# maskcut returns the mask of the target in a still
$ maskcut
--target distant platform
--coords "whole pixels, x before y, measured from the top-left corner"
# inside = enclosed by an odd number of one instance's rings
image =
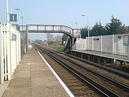
[[[127,56],[119,55],[115,54],[105,53],[95,51],[85,50],[73,50],[71,51],[76,52],[83,53],[96,56],[108,58],[117,60],[122,61],[129,62],[129,57]]]

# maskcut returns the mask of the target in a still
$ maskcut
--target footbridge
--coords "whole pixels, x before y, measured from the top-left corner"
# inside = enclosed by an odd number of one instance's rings
[[[25,41],[25,42],[27,45],[25,46],[28,46],[28,38],[28,33],[64,33],[68,35],[69,37],[68,42],[67,40],[66,48],[64,49],[69,50],[70,50],[74,44],[77,37],[80,37],[80,29],[74,29],[70,27],[62,25],[39,25],[33,24],[29,24],[27,25],[21,25],[19,29],[22,34],[20,35],[24,36],[23,40],[21,41]]]
[[[79,37],[80,35],[80,29],[74,29],[70,27],[62,25],[40,25],[30,24],[28,25],[24,25],[20,26],[20,32],[36,33],[64,33],[71,37]]]

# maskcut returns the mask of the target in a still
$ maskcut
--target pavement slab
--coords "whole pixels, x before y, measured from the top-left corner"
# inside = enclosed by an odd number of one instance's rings
[[[25,55],[24,56],[20,64],[18,65],[13,77],[13,78],[9,83],[9,84],[4,93],[2,97],[69,97],[69,96],[62,86],[53,74],[45,63],[39,55],[37,51],[34,49],[30,51]]]

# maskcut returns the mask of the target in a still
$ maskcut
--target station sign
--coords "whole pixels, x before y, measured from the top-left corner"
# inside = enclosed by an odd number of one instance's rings
[[[16,35],[12,33],[11,35],[11,39],[12,41],[16,41]]]
[[[17,22],[17,14],[9,14],[9,18],[10,22]]]

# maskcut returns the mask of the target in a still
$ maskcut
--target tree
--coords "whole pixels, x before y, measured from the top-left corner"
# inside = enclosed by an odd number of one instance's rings
[[[94,36],[105,35],[106,33],[105,27],[101,25],[101,23],[98,24],[97,22],[90,31],[90,36]]]
[[[125,24],[124,26],[121,21],[119,19],[115,18],[112,16],[111,22],[107,24],[105,25],[107,26],[103,26],[102,27],[101,22],[95,24],[89,31],[90,36],[94,36],[105,35],[120,34],[124,34],[129,32],[128,31],[126,27],[125,28]],[[88,36],[88,29],[86,28],[82,28],[81,31],[81,37],[84,38],[87,36]]]
[[[106,28],[107,32],[108,35],[115,34],[122,34],[126,33],[125,25],[123,25],[121,21],[119,19],[115,18],[112,16],[111,23],[108,23],[105,28]]]
[[[86,38],[88,35],[88,28],[86,27],[84,28],[82,28],[81,31],[81,38]]]
[[[125,29],[126,29],[126,33],[129,33],[129,26],[126,26]]]

